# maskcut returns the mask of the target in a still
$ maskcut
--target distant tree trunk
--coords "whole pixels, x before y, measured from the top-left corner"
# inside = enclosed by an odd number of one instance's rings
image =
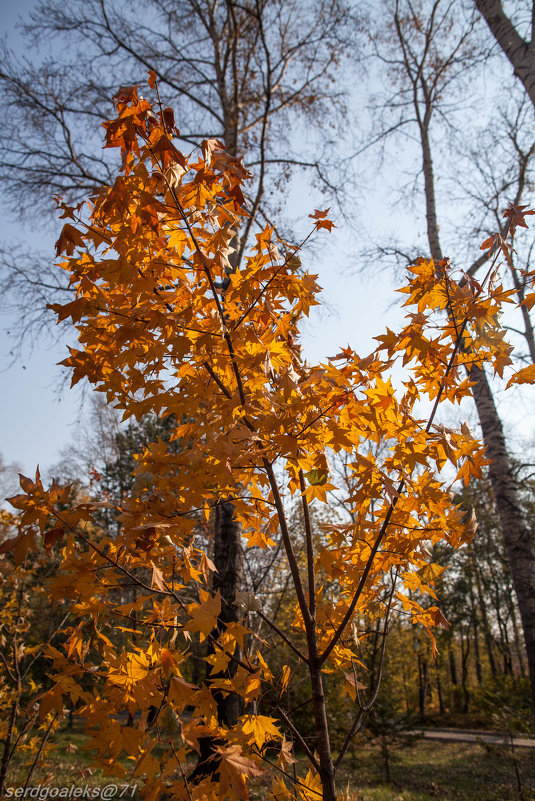
[[[525,678],[526,674],[524,663],[522,643],[521,638],[519,634],[516,616],[516,612],[511,598],[511,609],[510,611],[513,628],[515,648],[517,656],[520,674],[522,678]]]
[[[486,608],[486,604],[484,599],[481,585],[481,581],[479,573],[479,568],[475,559],[472,553],[477,594],[482,620],[486,650],[492,677],[495,676],[497,672],[493,649],[493,640],[491,632]]]
[[[474,652],[476,675],[477,680],[480,685],[482,682],[482,674],[479,643],[479,622],[476,607],[474,593],[472,572],[469,573],[469,585],[471,609],[471,621],[473,629],[474,645]]]
[[[408,715],[410,712],[412,707],[411,700],[411,695],[409,687],[409,681],[407,667],[404,661],[402,669],[403,683],[404,693],[405,707],[405,711]]]
[[[450,677],[452,685],[457,686],[458,682],[456,666],[455,658],[453,650],[450,644],[448,651],[449,666],[450,672]]]
[[[464,635],[462,627],[460,625],[461,645],[461,680],[463,695],[463,701],[462,712],[466,714],[469,710],[469,694],[467,684],[467,679],[468,673],[467,666],[470,647],[469,626],[467,626],[466,637]]]
[[[445,712],[445,709],[442,691],[442,688],[440,676],[440,664],[438,658],[435,662],[436,678],[437,693],[439,705],[439,711],[442,716]]]
[[[385,771],[385,778],[387,783],[390,784],[391,779],[390,768],[389,751],[388,746],[387,735],[383,732],[381,735],[381,750],[383,758],[383,762]]]
[[[458,690],[458,678],[455,657],[453,650],[452,644],[451,642],[448,651],[448,657],[450,677],[451,686],[450,701],[450,708],[458,712],[458,703],[459,699]]]
[[[426,699],[428,688],[428,667],[427,660],[423,658],[418,654],[419,687],[419,709],[421,718],[425,717],[426,711]]]

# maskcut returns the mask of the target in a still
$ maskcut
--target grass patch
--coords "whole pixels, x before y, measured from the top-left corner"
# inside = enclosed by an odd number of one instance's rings
[[[510,748],[503,746],[493,746],[467,743],[433,742],[419,740],[411,745],[392,750],[390,757],[391,783],[387,784],[384,779],[385,771],[379,748],[356,744],[351,761],[346,765],[338,782],[339,791],[346,790],[347,801],[442,801],[520,801],[515,767]],[[535,801],[535,749],[516,749],[516,759],[521,781],[524,801]]]

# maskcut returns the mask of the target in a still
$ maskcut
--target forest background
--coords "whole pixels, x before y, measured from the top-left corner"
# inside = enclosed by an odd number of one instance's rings
[[[435,13],[437,57],[448,63],[433,102],[433,125],[429,128],[442,250],[466,270],[478,260],[480,242],[496,230],[506,202],[530,203],[533,140],[533,110],[520,84],[471,3],[421,3],[416,14],[401,2],[398,12],[408,28],[397,30],[393,3],[380,4],[385,13],[374,30],[375,4],[354,4],[350,9],[355,28],[330,33],[338,37],[336,58],[329,64],[331,82],[318,99],[313,90],[306,116],[295,122],[296,140],[288,137],[288,146],[311,168],[286,167],[272,179],[285,198],[277,215],[297,242],[303,234],[300,222],[312,208],[329,205],[339,231],[330,238],[326,254],[315,252],[313,265],[333,310],[311,324],[303,345],[313,361],[333,353],[348,342],[362,352],[368,351],[379,320],[399,320],[399,308],[384,314],[390,304],[385,287],[398,282],[403,266],[433,248],[429,222],[429,194],[422,170],[421,128],[416,107],[411,105],[410,62],[404,64],[404,46],[413,36],[416,43]],[[470,714],[489,725],[493,714],[507,706],[508,726],[527,726],[526,693],[528,671],[518,610],[488,482],[482,481],[466,501],[478,509],[480,526],[473,546],[454,557],[445,551],[436,560],[455,563],[440,586],[439,600],[453,628],[443,634],[438,664],[431,659],[431,646],[417,630],[401,630],[392,651],[391,674],[402,675],[403,690],[396,691],[397,703],[383,713],[391,720],[413,714]],[[89,468],[128,472],[133,444],[144,432],[118,428],[117,421],[99,409],[89,412],[86,404],[82,412],[92,433],[81,458],[67,443],[67,459],[53,469],[87,484]],[[532,526],[530,389],[519,388],[505,398],[502,383],[493,382],[493,390],[505,428],[525,516]],[[30,326],[20,293],[23,284],[14,281],[15,294],[6,295],[17,362],[9,369],[18,370],[26,347],[40,348],[47,334],[39,313]],[[21,446],[23,428],[41,454],[49,454],[63,436],[54,432],[53,445],[32,431],[29,421],[37,421],[39,430],[53,430],[43,417],[42,395],[34,412],[26,406],[20,428],[13,424],[15,414],[4,416]],[[41,175],[38,184],[27,183],[24,218],[33,232],[23,235],[24,247],[35,245],[36,206],[41,207],[44,241],[53,211],[46,211],[46,186]],[[4,162],[4,179],[13,210],[20,206],[24,167],[14,168],[13,151]],[[506,320],[523,351],[524,365],[532,360],[526,321]],[[519,31],[531,25],[530,3],[511,3],[508,9]],[[320,123],[310,127],[318,100],[328,116],[329,139]],[[528,265],[533,240],[528,233],[519,246],[519,259]],[[7,462],[36,460],[33,451],[7,451]],[[97,453],[103,454],[103,440],[95,440],[96,420],[101,427],[108,452],[97,464]],[[26,113],[15,105],[7,77],[9,105],[14,115]],[[14,142],[28,138],[20,118]],[[477,421],[467,404],[465,412],[475,428]],[[356,97],[354,74],[362,76]],[[9,275],[13,260],[4,261]],[[61,51],[51,49],[53,61]],[[436,59],[429,70],[438,70]]]

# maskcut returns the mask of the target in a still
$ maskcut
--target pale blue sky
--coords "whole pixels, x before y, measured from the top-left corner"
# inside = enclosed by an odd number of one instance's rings
[[[57,392],[59,374],[56,364],[63,356],[63,347],[43,347],[43,343],[37,343],[33,352],[26,351],[23,360],[6,369],[11,360],[9,354],[12,343],[2,330],[0,336],[0,378],[3,385],[0,421],[0,453],[6,462],[16,462],[27,472],[35,471],[36,464],[48,465],[54,461],[58,450],[73,433],[72,424],[76,417],[79,403],[74,393]],[[7,216],[4,208],[0,217],[0,239],[4,243],[22,241],[50,252],[53,259],[54,232],[50,231],[48,236],[40,226],[33,227],[29,221],[20,224]],[[3,33],[12,49],[19,50],[20,41],[16,26],[21,16],[25,16],[35,4],[35,0],[19,0],[10,3],[3,0],[0,4]],[[2,329],[9,327],[9,320],[3,318]]]

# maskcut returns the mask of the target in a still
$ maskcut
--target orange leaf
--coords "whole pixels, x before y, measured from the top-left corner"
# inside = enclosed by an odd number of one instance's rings
[[[512,384],[516,384],[535,383],[535,363],[527,367],[522,369],[514,374],[508,382],[507,387],[511,386]]]

